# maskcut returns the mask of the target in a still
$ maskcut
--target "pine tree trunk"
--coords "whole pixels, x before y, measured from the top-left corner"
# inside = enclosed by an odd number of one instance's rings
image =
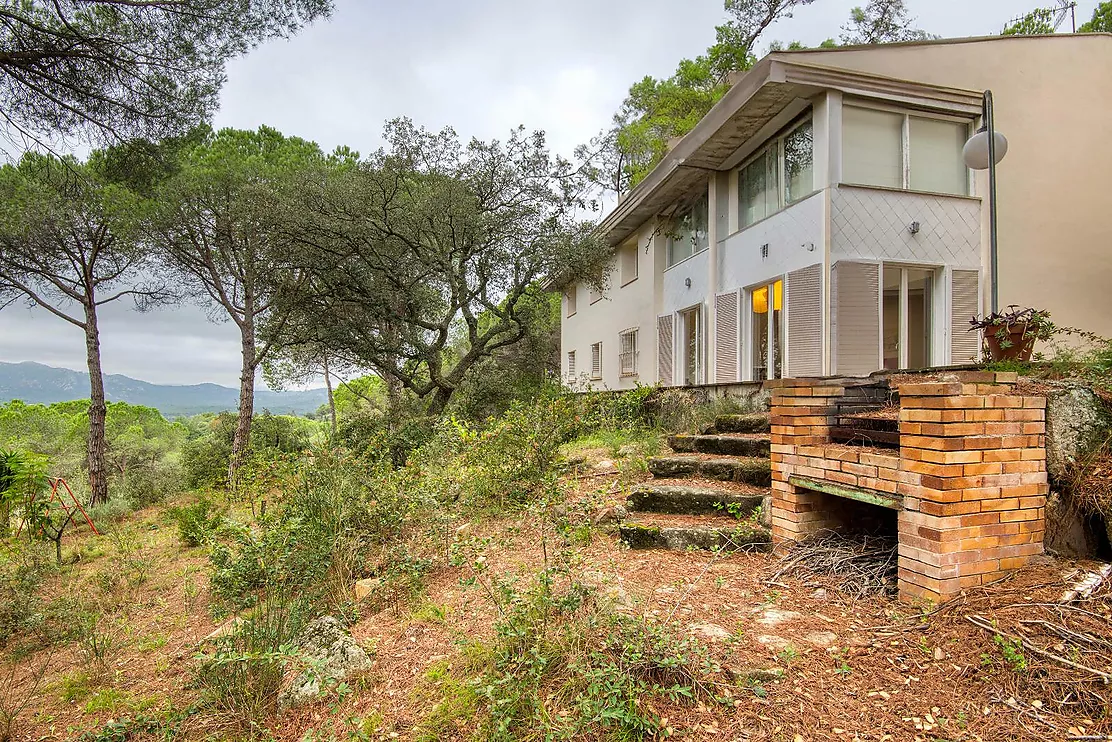
[[[89,423],[87,454],[87,466],[90,489],[90,505],[98,505],[108,502],[108,488],[106,466],[106,446],[105,435],[106,408],[97,319],[95,305],[90,301],[85,308],[85,325],[88,369],[90,384],[90,403],[88,411]]]
[[[336,436],[337,432],[337,417],[333,389],[327,360],[326,359],[323,366],[324,378],[326,386],[328,403],[330,412],[331,430],[333,440]]]
[[[229,486],[235,487],[237,473],[249,448],[253,413],[255,376],[257,364],[253,318],[249,313],[240,327],[242,363],[241,368],[239,403],[237,421],[232,447],[228,476]]]

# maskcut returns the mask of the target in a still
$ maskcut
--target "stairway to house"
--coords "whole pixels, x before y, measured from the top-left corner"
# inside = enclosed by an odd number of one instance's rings
[[[769,530],[752,516],[764,505],[766,518],[771,479],[769,417],[767,413],[719,416],[710,428],[697,435],[683,434],[670,436],[668,442],[674,454],[651,458],[648,463],[653,479],[634,488],[627,501],[628,516],[619,524],[620,538],[633,549],[663,548],[668,549],[768,549],[771,542]]]

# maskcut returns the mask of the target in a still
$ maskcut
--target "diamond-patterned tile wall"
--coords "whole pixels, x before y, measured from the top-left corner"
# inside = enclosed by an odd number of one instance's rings
[[[832,191],[832,207],[831,244],[833,261],[844,258],[889,260],[904,262],[975,268],[981,265],[981,201],[974,199],[842,185]],[[913,235],[908,228],[914,222],[919,222],[919,232]]]

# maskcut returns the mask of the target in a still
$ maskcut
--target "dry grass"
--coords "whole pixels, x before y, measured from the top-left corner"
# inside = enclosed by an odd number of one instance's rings
[[[842,592],[850,572],[825,573],[808,559],[798,574],[775,555],[635,552],[623,549],[613,535],[592,528],[589,542],[574,549],[578,573],[604,596],[619,596],[631,615],[653,617],[684,633],[720,626],[729,638],[707,639],[713,658],[738,679],[732,708],[713,705],[656,707],[689,740],[1034,740],[1066,738],[1071,728],[1089,735],[1112,735],[1109,687],[1076,670],[1026,652],[1027,669],[1018,671],[989,632],[971,623],[965,616],[981,616],[991,625],[1068,659],[1071,643],[1058,629],[1106,640],[1112,633],[1112,588],[1108,586],[1077,609],[1051,607],[1082,565],[1048,559],[996,584],[968,591],[939,610],[903,603],[884,593],[855,598]],[[479,589],[460,583],[470,572],[440,562],[426,580],[425,593],[408,604],[365,612],[352,629],[356,639],[373,650],[373,669],[352,682],[352,693],[280,715],[269,729],[277,741],[298,742],[311,730],[321,740],[346,740],[357,726],[371,739],[413,739],[432,708],[451,688],[435,668],[466,672],[469,645],[491,639],[496,611]],[[217,625],[209,612],[204,552],[178,546],[172,529],[153,511],[139,514],[131,525],[145,527],[156,562],[149,581],[130,592],[115,617],[124,639],[103,683],[136,699],[156,699],[161,707],[184,708],[196,698],[189,686],[195,644]],[[528,512],[470,524],[467,535],[492,539],[485,553],[492,573],[529,577],[545,564],[545,551],[557,538],[548,515]],[[83,703],[62,700],[63,678],[81,669],[69,646],[24,717],[23,740],[71,740],[128,710],[86,712]],[[84,559],[51,587],[56,591],[92,589],[95,572],[106,564],[104,555]],[[615,476],[581,480],[568,499],[617,500],[625,488]],[[1087,665],[1106,662],[1106,648],[1098,642],[1079,649]],[[199,718],[179,739],[203,739],[215,730]],[[465,717],[440,739],[466,739],[472,726]],[[780,680],[750,680],[750,667],[783,671]],[[411,548],[434,557],[436,548],[417,535]],[[105,544],[82,533],[67,548]]]

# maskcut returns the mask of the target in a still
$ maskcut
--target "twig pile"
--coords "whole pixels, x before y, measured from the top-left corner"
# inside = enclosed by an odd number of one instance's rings
[[[774,582],[785,576],[792,576],[805,581],[821,578],[833,578],[836,589],[852,598],[861,598],[880,593],[894,593],[897,589],[897,539],[888,537],[864,536],[847,537],[833,532],[829,532],[819,537],[802,543],[792,544],[773,566],[774,570],[765,582]]]

